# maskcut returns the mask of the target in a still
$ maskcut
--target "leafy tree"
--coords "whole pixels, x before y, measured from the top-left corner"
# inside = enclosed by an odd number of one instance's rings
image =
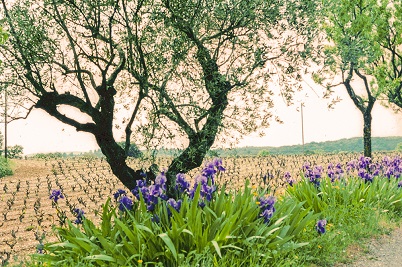
[[[23,147],[20,145],[16,145],[12,146],[9,146],[8,149],[8,156],[10,159],[21,158],[22,158],[23,152]]]
[[[326,58],[325,62],[326,74],[331,73],[341,74],[341,82],[355,105],[363,115],[364,125],[363,131],[365,156],[371,156],[371,132],[372,110],[377,99],[382,95],[387,96],[390,102],[402,106],[401,90],[402,86],[402,57],[400,53],[402,38],[400,34],[402,29],[401,22],[401,13],[402,9],[400,0],[395,1],[383,0],[361,0],[343,1],[326,1],[326,13],[328,18],[324,25],[325,30],[331,45],[327,46],[325,50]],[[323,83],[323,76],[317,73],[312,76],[319,83]],[[329,90],[339,84],[326,84]]]
[[[355,105],[363,115],[364,125],[363,129],[364,147],[364,155],[371,158],[371,127],[372,117],[371,113],[380,91],[378,87],[380,85],[374,76],[373,70],[381,58],[381,47],[375,41],[375,34],[378,24],[382,19],[382,13],[386,6],[386,1],[368,0],[334,1],[325,1],[325,11],[327,18],[324,24],[324,28],[329,42],[325,49],[325,67],[323,72],[314,74],[313,77],[318,83],[323,83],[323,76],[319,74],[340,74],[342,84]],[[334,87],[340,85],[337,83],[333,84],[327,83],[326,86],[329,91]]]
[[[127,153],[117,143],[113,134],[114,126],[125,129],[125,150],[129,149],[131,141],[147,148],[166,147],[170,144],[183,144],[183,152],[172,160],[167,173],[169,194],[173,196],[175,173],[186,172],[199,166],[218,135],[223,142],[231,141],[228,132],[235,130],[241,135],[268,125],[272,115],[268,111],[273,105],[271,97],[274,92],[268,88],[275,80],[282,85],[281,92],[290,102],[293,90],[298,88],[299,70],[313,50],[310,45],[315,30],[314,19],[317,9],[315,0],[227,0],[159,0],[155,1],[137,0],[108,1],[77,0],[73,1],[43,0],[34,4],[29,0],[18,0],[11,2],[1,0],[6,27],[10,34],[9,43],[0,47],[8,71],[3,78],[12,91],[20,106],[29,111],[34,107],[42,109],[62,122],[94,135],[113,172],[128,189],[133,189],[141,175],[127,166],[125,161]]]
[[[381,48],[381,57],[374,69],[374,74],[379,88],[381,88],[383,93],[387,96],[389,101],[397,106],[397,107],[402,108],[402,37],[400,33],[402,32],[402,0],[398,0],[396,1],[388,1],[389,3],[382,11],[381,19],[377,26],[378,29],[375,35],[376,41]]]

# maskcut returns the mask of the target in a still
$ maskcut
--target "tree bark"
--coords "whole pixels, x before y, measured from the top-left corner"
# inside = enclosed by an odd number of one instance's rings
[[[228,104],[227,93],[222,93],[219,97],[219,104],[213,106],[210,110],[210,114],[205,124],[202,129],[191,136],[189,136],[189,145],[179,156],[174,159],[170,165],[166,174],[167,178],[167,194],[171,197],[176,197],[177,193],[174,187],[175,183],[175,178],[178,173],[186,173],[191,170],[200,166],[201,166],[205,156],[212,146],[214,142],[223,118],[223,113]],[[220,86],[230,86],[227,84],[220,84]],[[216,104],[218,99],[214,98]],[[223,88],[216,89],[218,90]]]
[[[357,108],[359,109],[363,116],[364,124],[363,130],[364,150],[364,156],[371,158],[372,154],[371,139],[371,126],[372,118],[371,113],[375,103],[376,99],[372,94],[369,83],[365,75],[361,74],[359,70],[355,68],[355,64],[351,62],[347,78],[343,82],[343,83],[347,90],[348,94],[354,103]],[[355,94],[355,92],[351,84],[352,77],[354,72],[357,76],[361,78],[364,83],[364,87],[368,96],[368,100],[366,101],[361,97]]]
[[[113,173],[123,184],[126,187],[131,191],[135,188],[137,180],[143,179],[143,177],[141,176],[126,164],[126,157],[124,149],[119,146],[115,141],[111,132],[110,129],[101,129],[95,133],[95,137],[98,144],[101,149],[102,153],[105,155],[106,159],[110,166]]]
[[[372,153],[371,134],[371,123],[372,121],[371,110],[366,109],[366,110],[363,115],[364,121],[364,127],[363,131],[364,141],[364,156],[366,157],[370,157],[371,159]]]

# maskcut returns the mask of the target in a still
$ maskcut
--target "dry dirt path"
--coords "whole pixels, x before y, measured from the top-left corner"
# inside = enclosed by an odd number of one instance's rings
[[[348,266],[353,267],[402,267],[402,225],[389,235],[384,235],[377,239],[370,240],[367,244],[367,252],[360,254],[358,258],[355,262],[348,264],[340,264],[335,267],[344,267]]]

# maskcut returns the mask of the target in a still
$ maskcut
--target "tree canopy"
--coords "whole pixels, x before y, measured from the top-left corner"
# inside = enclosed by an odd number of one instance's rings
[[[402,108],[402,34],[401,36],[402,28],[402,1],[398,0],[388,1],[387,5],[382,9],[381,18],[377,26],[375,37],[376,44],[381,47],[381,55],[380,59],[376,64],[374,70],[374,75],[381,92],[387,97],[389,101],[397,106],[397,107]]]
[[[4,25],[10,35],[9,41],[0,48],[6,70],[2,78],[13,93],[14,103],[22,107],[21,111],[27,113],[33,108],[41,108],[62,122],[94,135],[114,174],[130,189],[134,188],[137,180],[143,178],[125,164],[129,143],[134,142],[140,147],[168,146],[171,141],[173,145],[181,144],[185,150],[169,165],[167,186],[172,187],[176,173],[188,171],[200,165],[207,152],[214,143],[217,135],[224,141],[230,139],[225,129],[245,134],[267,125],[274,116],[269,111],[273,106],[272,95],[276,93],[274,84],[280,84],[282,95],[290,101],[293,91],[298,88],[299,72],[310,54],[315,51],[311,46],[316,28],[315,21],[318,8],[314,0],[193,0],[189,1],[177,0],[127,0],[111,1],[73,0],[69,1],[49,0],[38,1],[16,0],[12,4],[2,0]],[[124,151],[116,142],[116,128],[124,129],[126,143]]]
[[[386,94],[391,102],[397,101],[398,89],[401,85],[401,59],[397,52],[400,47],[400,37],[395,31],[400,23],[397,12],[401,10],[401,1],[354,0],[350,1],[342,0],[340,1],[326,1],[324,12],[327,18],[323,25],[329,43],[324,50],[325,55],[324,70],[313,75],[316,81],[321,83],[330,75],[332,82],[334,75],[341,75],[341,83],[331,82],[326,84],[327,89],[331,90],[337,85],[342,84],[355,105],[363,115],[364,123],[363,133],[364,137],[364,155],[371,157],[371,123],[372,119],[371,112],[378,97]],[[386,47],[391,45],[393,49]]]

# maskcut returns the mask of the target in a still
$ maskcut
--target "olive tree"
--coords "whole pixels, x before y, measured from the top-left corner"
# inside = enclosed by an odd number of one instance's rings
[[[141,147],[168,147],[169,142],[183,146],[183,152],[173,159],[166,174],[169,194],[174,195],[174,180],[177,173],[186,172],[202,164],[203,158],[219,136],[226,142],[233,131],[242,135],[268,125],[273,115],[269,111],[273,105],[274,83],[281,85],[281,93],[289,100],[298,86],[299,73],[308,55],[314,51],[311,47],[315,29],[314,18],[318,9],[314,0],[97,0],[45,0],[39,1],[17,0],[12,3],[2,0],[3,14],[6,28],[10,34],[9,41],[0,47],[7,70],[2,78],[27,112],[33,108],[42,109],[55,118],[82,131],[93,134],[114,173],[128,189],[133,189],[141,175],[126,164],[127,150],[132,142]],[[124,130],[126,151],[116,143],[116,128]]]

